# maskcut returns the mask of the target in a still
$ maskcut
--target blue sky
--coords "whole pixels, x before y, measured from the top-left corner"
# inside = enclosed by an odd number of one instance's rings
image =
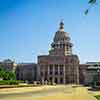
[[[96,7],[91,8],[89,13],[86,17],[84,14],[85,9],[88,8],[88,3],[87,5],[88,0],[0,0],[0,60],[7,59],[5,58],[15,59],[17,63],[18,62],[37,62],[37,55],[44,54],[48,54],[48,50],[50,49],[50,45],[53,39],[55,33],[58,29],[60,20],[64,18],[65,27],[65,31],[69,33],[70,33],[71,39],[74,45],[73,49],[73,53],[78,55],[82,64],[88,61],[100,61],[100,44],[99,46],[100,40],[100,5],[94,6]]]

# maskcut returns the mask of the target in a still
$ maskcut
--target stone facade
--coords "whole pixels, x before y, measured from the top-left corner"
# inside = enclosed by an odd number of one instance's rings
[[[85,64],[80,64],[80,65],[79,69],[80,68],[79,72],[80,70],[80,76],[79,74],[80,78],[80,83],[83,84],[88,85],[94,82],[99,82],[100,84],[100,63],[98,62],[89,62]]]
[[[36,78],[37,74],[37,65],[33,63],[19,63],[21,64],[17,64],[16,72],[16,76],[17,80],[22,80],[30,82],[36,81],[37,79],[36,80],[37,76]]]
[[[87,76],[87,70],[88,66],[85,64],[79,64],[79,83],[81,84],[85,84],[86,74]]]
[[[42,84],[43,84],[47,81],[49,83],[54,84],[52,83],[61,84],[68,84],[70,83],[75,84],[73,83],[78,84],[79,82],[79,60],[78,56],[73,54],[72,52],[72,48],[73,44],[70,42],[70,38],[68,33],[64,31],[64,23],[62,22],[61,21],[60,26],[59,30],[55,33],[54,39],[51,45],[51,50],[49,51],[49,55],[43,55],[38,56],[38,67],[39,77],[38,77]]]

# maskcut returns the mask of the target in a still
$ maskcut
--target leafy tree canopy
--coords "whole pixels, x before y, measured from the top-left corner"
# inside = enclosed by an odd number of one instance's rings
[[[96,2],[96,0],[89,0],[89,2],[87,3],[91,4],[95,4]]]
[[[91,5],[90,8],[86,9],[85,14],[86,16],[88,14],[89,10],[91,7],[92,5],[93,7],[94,3],[95,5],[97,0],[89,0],[88,3],[89,4]]]
[[[4,80],[16,80],[16,76],[15,72],[11,71],[8,71],[4,70],[2,65],[0,65],[0,78],[2,78]]]

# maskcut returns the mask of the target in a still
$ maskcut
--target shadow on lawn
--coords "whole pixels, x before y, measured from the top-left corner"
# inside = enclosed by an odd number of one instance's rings
[[[92,91],[100,91],[100,88],[90,88],[87,90]]]

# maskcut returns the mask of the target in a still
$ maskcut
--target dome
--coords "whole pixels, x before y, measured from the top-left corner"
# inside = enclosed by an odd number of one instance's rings
[[[57,31],[54,37],[54,42],[61,41],[63,41],[66,40],[64,41],[69,40],[69,34],[66,32]]]
[[[59,29],[55,34],[54,39],[51,45],[51,51],[48,53],[51,55],[72,55],[72,46],[73,46],[71,42],[70,43],[70,38],[68,33],[64,31],[64,24],[61,20]]]
[[[65,32],[64,31],[64,23],[62,22],[60,22],[60,26],[59,29],[55,34],[54,38],[54,42],[61,41],[67,41],[68,39],[68,42],[70,38],[69,37],[69,33]]]

